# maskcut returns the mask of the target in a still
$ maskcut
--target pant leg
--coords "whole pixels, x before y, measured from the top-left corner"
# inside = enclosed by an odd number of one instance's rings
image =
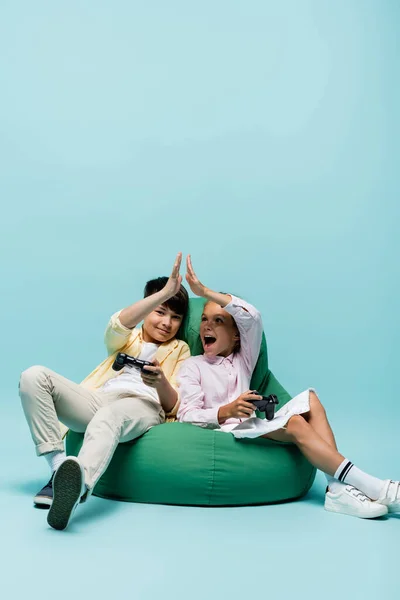
[[[104,395],[75,383],[44,367],[34,366],[23,372],[20,379],[19,391],[25,416],[28,423],[38,456],[54,451],[64,450],[64,446],[59,425],[59,420],[76,432],[84,432],[88,423],[96,412],[102,405]]]
[[[90,492],[108,466],[118,444],[130,441],[142,435],[152,427],[165,421],[165,414],[161,406],[153,401],[131,396],[126,393],[117,394],[109,399],[109,403],[97,411],[87,427],[83,444],[78,457],[85,471],[85,483]]]

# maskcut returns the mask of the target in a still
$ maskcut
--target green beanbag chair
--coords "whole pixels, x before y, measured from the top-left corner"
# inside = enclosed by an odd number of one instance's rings
[[[232,506],[264,504],[295,499],[306,494],[314,481],[316,470],[304,457],[296,446],[264,439],[246,439],[236,440],[231,434],[216,430],[206,429],[190,424],[174,422],[162,424],[151,429],[139,439],[119,445],[108,468],[94,489],[94,495],[126,501],[161,504],[211,506]],[[279,400],[278,409],[292,398],[268,369],[267,346],[264,334],[259,357],[251,382],[251,389],[256,389],[264,395],[275,394]],[[202,354],[202,346],[199,334],[199,325],[204,303],[203,298],[190,299],[189,315],[178,336],[187,342],[193,355]],[[78,455],[83,441],[83,434],[69,431],[66,440],[67,455]]]

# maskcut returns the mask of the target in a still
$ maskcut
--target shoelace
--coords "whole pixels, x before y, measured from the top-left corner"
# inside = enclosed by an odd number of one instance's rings
[[[359,499],[363,502],[367,500],[370,500],[365,494],[353,486],[348,486],[350,485],[346,486],[346,489],[350,494]]]

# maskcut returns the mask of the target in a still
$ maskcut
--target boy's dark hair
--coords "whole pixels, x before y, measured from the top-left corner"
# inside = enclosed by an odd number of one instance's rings
[[[175,295],[165,302],[163,304],[176,313],[184,317],[186,316],[189,304],[189,299],[188,292],[182,284],[179,291]],[[168,277],[163,276],[148,281],[145,286],[144,291],[144,298],[154,294],[162,290],[168,281]]]

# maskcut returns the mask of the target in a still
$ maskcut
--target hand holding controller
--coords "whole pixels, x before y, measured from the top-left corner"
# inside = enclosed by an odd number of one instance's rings
[[[251,403],[256,407],[259,412],[265,412],[266,416],[266,419],[270,421],[274,418],[275,409],[275,405],[280,404],[276,395],[272,394],[266,397],[264,395],[261,400],[251,400]],[[257,395],[262,395],[257,391],[252,389],[251,393]]]
[[[112,366],[112,370],[119,371],[126,365],[138,368],[145,373],[149,371],[144,367],[149,366],[153,366],[152,362],[141,360],[121,352],[117,354],[117,355]]]

